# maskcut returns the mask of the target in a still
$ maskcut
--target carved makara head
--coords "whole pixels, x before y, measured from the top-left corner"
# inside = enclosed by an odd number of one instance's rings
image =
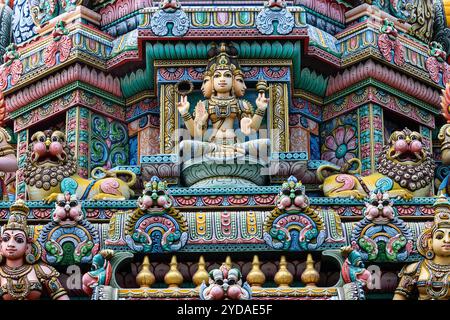
[[[277,203],[277,207],[281,210],[304,210],[309,207],[309,199],[305,193],[305,189],[301,182],[297,180],[294,176],[291,176],[286,182],[282,184],[281,190],[278,196]]]
[[[167,193],[167,181],[161,181],[157,176],[153,176],[149,182],[145,183],[145,188],[142,196],[138,198],[137,202],[138,206],[142,210],[161,209],[169,209],[172,205],[172,201]]]
[[[285,0],[268,0],[265,4],[266,7],[272,10],[277,11],[284,9],[287,5]]]
[[[59,194],[56,201],[55,208],[52,216],[52,220],[56,223],[64,227],[70,227],[75,225],[82,220],[84,216],[79,202],[76,195],[72,195],[67,192],[64,194]]]
[[[234,300],[240,300],[243,294],[242,289],[242,276],[240,270],[235,268],[231,268],[225,264],[222,264],[221,268],[212,270],[209,274],[210,277],[208,295],[208,299],[213,300],[221,300],[226,298]]]
[[[384,192],[379,191],[371,192],[369,199],[366,201],[365,206],[366,206],[365,213],[366,218],[376,224],[386,224],[390,222],[395,216],[395,212],[393,207],[393,203],[390,199],[388,192]]]
[[[178,0],[161,0],[159,7],[160,9],[166,12],[174,12],[182,7]]]

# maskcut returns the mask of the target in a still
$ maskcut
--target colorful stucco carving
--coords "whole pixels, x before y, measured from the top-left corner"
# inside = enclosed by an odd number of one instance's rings
[[[45,290],[53,299],[160,299],[223,300],[311,299],[334,300],[383,298],[448,299],[448,210],[450,150],[450,7],[447,0],[350,1],[334,0],[251,1],[179,0],[68,0],[64,1],[20,0],[0,2],[0,224],[2,228],[0,270],[0,288],[4,299],[39,299]]]

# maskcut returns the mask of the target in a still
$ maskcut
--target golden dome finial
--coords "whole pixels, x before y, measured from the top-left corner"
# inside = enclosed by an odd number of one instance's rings
[[[170,264],[170,268],[169,272],[165,275],[164,279],[165,283],[170,287],[168,288],[176,288],[180,286],[183,282],[183,277],[181,273],[178,270],[177,265],[178,267],[177,259],[175,255],[173,255]]]
[[[255,254],[253,260],[252,264],[252,268],[251,271],[247,274],[246,281],[254,288],[260,288],[265,282],[266,278],[263,272],[261,271],[259,257]]]
[[[198,287],[204,282],[208,285],[209,275],[206,269],[206,264],[203,256],[200,256],[198,264],[198,268],[194,275],[192,279],[194,284]]]
[[[140,272],[138,273],[136,277],[136,281],[140,288],[150,288],[151,286],[155,281],[155,277],[153,273],[151,272],[150,267],[149,257],[145,256],[142,264]]]
[[[289,287],[289,286],[293,281],[293,276],[290,272],[287,267],[287,262],[285,256],[283,255],[280,260],[278,273],[277,271],[274,278],[276,284],[280,287]]]
[[[306,284],[307,287],[316,287],[316,283],[320,280],[320,276],[316,269],[315,271],[314,265],[314,261],[312,257],[312,254],[308,253],[307,258],[306,264],[306,268],[302,274],[301,277],[302,282]]]

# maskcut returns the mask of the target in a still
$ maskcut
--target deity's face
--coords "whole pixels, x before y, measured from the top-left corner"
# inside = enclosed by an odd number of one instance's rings
[[[213,80],[214,90],[218,93],[227,93],[231,92],[232,87],[233,83],[233,76],[231,71],[229,70],[216,70],[213,75]]]
[[[27,250],[27,238],[24,232],[19,230],[7,230],[2,234],[1,247],[1,252],[3,256],[8,260],[16,260],[24,258]]]
[[[243,97],[245,94],[247,88],[245,84],[243,76],[241,74],[237,74],[234,79],[233,86],[236,97]]]
[[[450,228],[441,228],[436,230],[433,234],[432,243],[432,249],[436,256],[443,257],[450,257]]]
[[[202,93],[204,97],[208,99],[210,98],[212,94],[213,86],[210,75],[205,75],[203,79],[203,82],[201,88]]]

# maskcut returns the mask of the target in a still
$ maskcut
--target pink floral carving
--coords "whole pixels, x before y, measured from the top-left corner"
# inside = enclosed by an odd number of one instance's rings
[[[19,80],[21,76],[23,71],[23,67],[22,63],[18,58],[11,63],[10,64],[6,63],[2,66],[0,68],[0,90],[4,90],[7,88],[8,84],[8,78],[10,75],[10,82],[11,86],[15,85]]]
[[[428,70],[430,78],[436,83],[440,83],[440,75],[442,72],[442,80],[443,84],[449,83],[450,79],[450,66],[445,62],[439,62],[437,58],[433,56],[431,56],[427,59],[426,64],[426,69]]]
[[[404,47],[398,39],[393,39],[387,34],[381,34],[378,39],[378,44],[380,51],[385,59],[391,62],[393,57],[394,63],[399,66],[403,66],[405,62],[404,53]],[[391,51],[394,50],[394,52]]]
[[[58,41],[54,41],[45,49],[44,54],[44,61],[47,67],[53,67],[56,63],[56,55],[59,51],[60,54],[59,59],[61,63],[67,60],[70,54],[73,45],[72,40],[69,36],[63,35]]]
[[[356,157],[357,141],[356,136],[356,132],[353,126],[347,125],[345,126],[341,126],[335,129],[330,135],[325,138],[325,142],[323,148],[322,160],[326,160],[341,166],[347,161],[351,159]]]

